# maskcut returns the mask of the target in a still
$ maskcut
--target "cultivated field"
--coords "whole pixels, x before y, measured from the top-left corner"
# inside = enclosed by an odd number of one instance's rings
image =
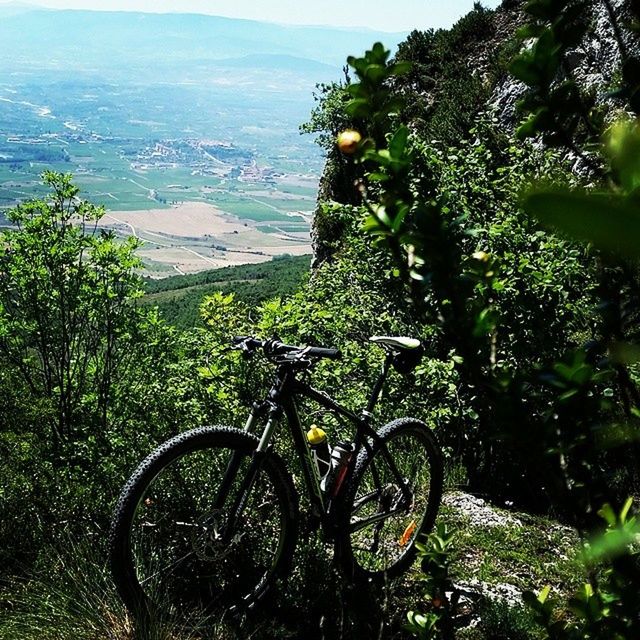
[[[163,277],[171,273],[190,273],[223,266],[264,262],[282,254],[303,255],[311,253],[309,234],[305,229],[306,223],[298,218],[291,218],[291,224],[284,229],[280,229],[278,220],[262,222],[241,218],[225,212],[210,204],[202,202],[185,202],[168,208],[133,211],[109,211],[100,221],[100,227],[114,230],[121,236],[135,236],[144,242],[139,252],[147,268],[147,276]]]

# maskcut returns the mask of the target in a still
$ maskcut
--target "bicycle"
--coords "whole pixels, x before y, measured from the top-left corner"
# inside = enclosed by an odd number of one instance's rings
[[[397,418],[377,431],[372,427],[373,413],[391,366],[406,374],[420,361],[422,348],[418,340],[400,337],[371,337],[387,354],[365,410],[358,415],[300,379],[320,358],[340,359],[341,355],[337,349],[285,345],[275,339],[264,341],[247,336],[234,338],[231,344],[249,358],[260,352],[277,367],[274,380],[266,399],[254,402],[244,430],[221,426],[203,427],[180,434],[159,447],[143,461],[126,484],[117,503],[109,537],[111,571],[120,595],[131,612],[162,612],[166,614],[216,611],[223,607],[235,613],[258,604],[278,579],[288,575],[298,534],[299,509],[297,492],[282,457],[271,446],[281,417],[285,417],[301,464],[303,481],[308,493],[311,519],[334,544],[336,559],[350,580],[386,580],[401,575],[415,559],[415,540],[433,527],[442,493],[443,469],[440,451],[430,428],[416,418]],[[304,396],[356,426],[353,443],[342,443],[340,461],[337,444],[332,451],[336,474],[322,476],[301,421],[296,400]],[[256,430],[261,422],[264,426],[258,437]]]

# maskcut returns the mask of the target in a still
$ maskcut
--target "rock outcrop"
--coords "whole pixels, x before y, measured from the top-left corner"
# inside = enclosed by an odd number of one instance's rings
[[[567,67],[564,71],[566,77],[573,77],[582,88],[594,92],[598,104],[606,103],[615,107],[615,103],[607,94],[613,83],[621,64],[621,45],[628,50],[638,47],[638,43],[632,35],[627,31],[616,34],[612,25],[611,13],[622,24],[629,19],[629,0],[593,0],[589,3],[590,7],[592,25],[581,43],[569,52],[567,59]],[[522,98],[526,88],[524,84],[510,76],[505,76],[494,88],[488,104],[490,108],[495,111],[501,124],[512,127],[517,123],[516,102]],[[496,12],[496,20],[502,21],[505,26],[504,36],[513,32],[512,26],[522,21],[523,16],[521,8],[504,9],[506,2]]]

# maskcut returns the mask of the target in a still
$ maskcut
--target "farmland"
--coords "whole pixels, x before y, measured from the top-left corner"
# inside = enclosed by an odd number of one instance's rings
[[[115,230],[120,236],[135,235],[145,243],[140,252],[149,275],[157,277],[227,265],[265,261],[282,254],[298,255],[310,252],[309,227],[322,159],[311,140],[300,137],[295,127],[295,113],[286,113],[287,100],[280,111],[282,120],[274,119],[268,106],[250,116],[245,111],[220,117],[225,92],[214,99],[210,114],[205,108],[206,91],[202,88],[166,89],[165,101],[160,103],[156,87],[86,87],[78,84],[50,85],[44,91],[40,85],[0,83],[0,208],[8,208],[23,200],[44,195],[39,176],[46,168],[73,173],[83,197],[105,206],[106,214],[99,225]],[[188,106],[201,100],[198,114],[191,113]],[[248,104],[262,102],[258,95],[248,94]],[[165,112],[162,122],[154,113]],[[191,128],[183,130],[187,117]],[[246,118],[259,125],[244,124]]]

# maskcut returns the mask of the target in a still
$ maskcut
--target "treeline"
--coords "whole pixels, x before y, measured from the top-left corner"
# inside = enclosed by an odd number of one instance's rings
[[[309,271],[311,256],[289,256],[283,255],[265,263],[233,266],[187,275],[179,275],[159,280],[144,279],[144,289],[146,294],[141,301],[143,305],[158,308],[165,319],[175,326],[184,329],[202,325],[200,314],[200,307],[203,299],[217,291],[234,294],[237,300],[256,306],[268,299],[291,295],[300,287]]]

